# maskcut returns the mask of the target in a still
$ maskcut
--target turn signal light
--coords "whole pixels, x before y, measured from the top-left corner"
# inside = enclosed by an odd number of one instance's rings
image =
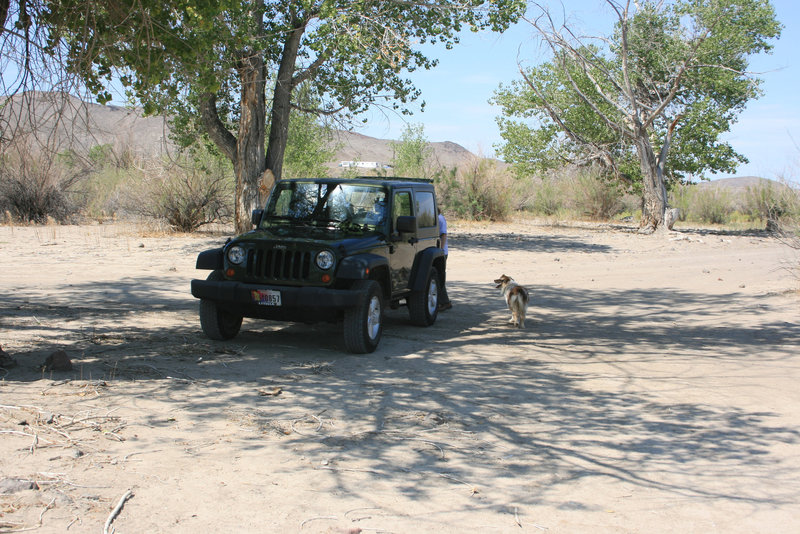
[[[323,274],[321,278],[322,282],[325,283],[329,283],[331,280],[331,276],[328,274]]]

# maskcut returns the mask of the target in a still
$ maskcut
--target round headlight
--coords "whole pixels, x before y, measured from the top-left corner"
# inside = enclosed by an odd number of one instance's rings
[[[239,265],[245,260],[246,256],[246,252],[242,247],[238,246],[234,246],[228,249],[227,254],[228,259],[232,264]]]
[[[316,258],[316,263],[319,268],[323,270],[328,270],[333,266],[334,262],[334,256],[332,252],[326,250],[319,252]]]

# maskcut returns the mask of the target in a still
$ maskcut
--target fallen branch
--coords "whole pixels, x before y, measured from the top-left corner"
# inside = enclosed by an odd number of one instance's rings
[[[108,517],[104,525],[104,534],[109,534],[113,533],[113,529],[109,530],[112,524],[116,517],[121,511],[126,501],[133,496],[132,490],[128,490],[121,498],[116,507],[112,511]]]
[[[52,508],[55,503],[56,499],[55,496],[42,511],[40,514],[39,519],[39,525],[42,525],[43,519],[45,512]]]
[[[319,516],[315,517],[309,518],[301,522],[300,527],[301,529],[308,523],[319,520],[334,520],[339,519],[335,516]]]

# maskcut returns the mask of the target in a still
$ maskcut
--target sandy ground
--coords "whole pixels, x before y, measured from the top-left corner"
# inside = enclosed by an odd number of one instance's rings
[[[795,251],[764,235],[686,230],[665,237],[641,236],[627,229],[582,225],[562,227],[521,220],[504,226],[452,223],[448,287],[455,306],[428,329],[410,326],[405,308],[388,312],[382,346],[371,356],[345,354],[339,326],[245,322],[242,334],[231,342],[212,342],[202,335],[188,281],[206,274],[193,268],[197,252],[221,244],[225,235],[145,236],[123,226],[0,227],[0,344],[20,365],[0,372],[0,531],[115,532],[393,532],[553,532],[800,532],[800,304]],[[534,293],[526,329],[515,330],[491,279],[505,272]],[[73,360],[72,372],[41,371],[46,356],[60,348]]]

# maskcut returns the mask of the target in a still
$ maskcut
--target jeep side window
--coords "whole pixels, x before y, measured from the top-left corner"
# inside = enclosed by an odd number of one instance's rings
[[[435,211],[434,196],[432,192],[422,191],[423,192],[418,191],[415,196],[418,227],[422,228],[438,226],[438,219]]]
[[[396,220],[398,216],[408,216],[413,215],[411,207],[411,195],[409,191],[396,192],[394,196],[392,218],[393,226],[396,231]]]

